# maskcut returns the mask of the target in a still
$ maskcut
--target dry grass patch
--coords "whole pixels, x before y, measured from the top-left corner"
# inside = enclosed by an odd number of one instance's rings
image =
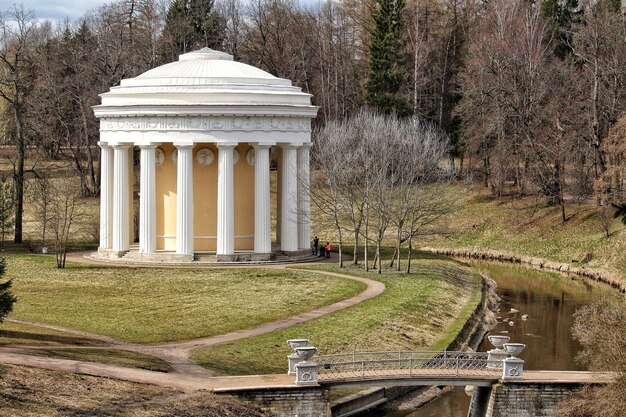
[[[0,407],[1,415],[15,417],[55,417],[92,416],[163,417],[168,416],[191,417],[264,417],[263,413],[231,398],[219,397],[206,393],[183,395],[171,389],[104,378],[92,377],[26,367],[6,365],[0,367]]]

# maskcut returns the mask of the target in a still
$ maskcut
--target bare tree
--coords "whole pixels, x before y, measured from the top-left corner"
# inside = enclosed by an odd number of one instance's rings
[[[367,246],[373,242],[376,246],[375,264],[378,272],[382,273],[381,250],[390,228],[395,231],[398,268],[401,245],[408,240],[413,238],[427,226],[433,223],[453,206],[438,197],[427,202],[423,199],[432,197],[426,188],[432,188],[443,176],[438,164],[448,151],[448,137],[431,126],[408,119],[403,120],[362,110],[352,117],[341,121],[330,122],[316,133],[316,144],[313,153],[316,168],[320,170],[322,180],[314,190],[312,199],[321,212],[327,213],[332,217],[342,245],[344,229],[354,236],[354,257],[358,257],[360,237],[364,238],[365,269],[369,270]]]
[[[57,268],[65,268],[69,239],[72,235],[77,218],[80,212],[81,203],[76,188],[72,182],[71,178],[60,178],[51,188],[53,197],[50,202],[49,221],[50,229],[53,235],[54,243],[54,249]]]
[[[621,299],[610,300],[604,299],[590,305],[583,307],[576,312],[572,332],[575,338],[580,342],[582,349],[577,359],[591,370],[615,372],[616,377],[614,382],[603,387],[585,388],[581,395],[572,396],[560,404],[558,416],[605,417],[617,417],[623,415],[623,406],[626,402],[626,352],[624,348],[623,330],[626,319],[626,303]]]
[[[46,247],[48,227],[51,221],[51,207],[54,203],[55,199],[54,193],[57,191],[53,185],[50,177],[44,174],[37,177],[30,188],[31,192],[31,203],[33,206],[34,217],[39,224],[41,235],[41,241],[42,247]]]
[[[17,152],[17,158],[14,169],[15,203],[15,214],[14,243],[21,243],[23,236],[24,184],[24,170],[26,146],[25,119],[26,96],[32,88],[35,51],[37,42],[36,32],[37,24],[33,12],[25,11],[23,6],[14,5],[10,10],[4,13],[0,12],[0,97],[10,105],[13,115],[15,133],[14,141]]]

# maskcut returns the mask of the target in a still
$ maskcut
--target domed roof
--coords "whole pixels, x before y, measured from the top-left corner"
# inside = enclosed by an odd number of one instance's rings
[[[278,78],[258,68],[242,63],[234,61],[232,55],[207,48],[180,55],[178,60],[150,70],[134,78],[122,80],[119,86],[112,87],[110,91],[101,95],[102,104],[93,107],[97,117],[123,115],[118,112],[124,108],[123,114],[128,115],[130,108],[134,108],[133,114],[153,114],[158,108],[158,114],[168,113],[189,114],[189,112],[180,113],[182,106],[201,107],[204,114],[216,112],[224,113],[227,108],[237,113],[236,108],[246,107],[246,113],[269,114],[267,109],[261,109],[262,106],[272,106],[274,115],[298,115],[315,117],[318,108],[311,105],[311,95],[302,92],[300,88],[293,86],[290,80]]]

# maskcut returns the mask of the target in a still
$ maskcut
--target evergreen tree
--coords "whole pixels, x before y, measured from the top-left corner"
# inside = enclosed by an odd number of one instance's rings
[[[582,8],[577,0],[544,0],[541,4],[541,8],[542,16],[547,19],[552,28],[552,32],[555,39],[555,53],[559,58],[564,58],[572,52],[572,24],[576,23],[580,18],[582,14]]]
[[[12,281],[10,280],[0,284],[0,323],[2,323],[4,319],[13,309],[13,305],[17,300],[10,290],[12,285]],[[4,275],[6,268],[6,258],[0,256],[0,276]]]
[[[173,0],[166,14],[164,31],[169,37],[173,54],[180,54],[204,47],[209,47],[214,48],[220,46],[223,38],[222,21],[221,17],[214,9],[214,0]]]
[[[374,26],[370,47],[370,75],[367,85],[367,101],[369,105],[386,114],[394,113],[401,117],[410,114],[408,101],[402,96],[401,88],[406,79],[405,72],[404,46],[401,38],[402,34],[402,28],[401,15],[405,4],[404,0],[378,0],[376,9],[373,14]]]
[[[0,245],[4,245],[7,236],[13,232],[13,225],[15,210],[15,191],[12,182],[8,182],[4,176],[0,180]]]

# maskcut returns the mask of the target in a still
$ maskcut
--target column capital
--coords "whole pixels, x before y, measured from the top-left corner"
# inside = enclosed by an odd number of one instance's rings
[[[223,142],[221,143],[219,142],[215,144],[219,151],[219,149],[223,149],[225,150],[229,148],[233,149],[240,144],[237,142]]]
[[[125,150],[123,149],[128,149],[135,145],[132,143],[116,143],[118,144],[114,144],[111,146],[115,149],[120,149]]]
[[[196,145],[192,142],[174,142],[173,145],[178,149],[192,148]]]
[[[257,148],[261,149],[265,148],[269,148],[276,145],[276,143],[250,143],[250,145],[254,147],[256,150]]]
[[[280,143],[277,145],[281,148],[286,149],[294,148],[298,148],[302,146],[302,143],[298,142],[290,142],[286,143]]]
[[[155,149],[160,145],[156,144],[143,144],[139,145],[140,149],[144,150],[151,150]]]
[[[312,148],[313,146],[313,142],[306,142],[302,144],[302,147],[305,148]]]
[[[104,149],[108,149],[112,148],[112,146],[106,142],[100,141],[97,142],[97,143],[100,148]]]

